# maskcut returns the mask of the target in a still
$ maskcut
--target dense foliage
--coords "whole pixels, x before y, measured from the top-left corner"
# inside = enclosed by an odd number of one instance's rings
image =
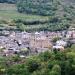
[[[48,18],[48,20],[27,20],[29,21],[18,19],[13,21],[15,22],[18,29],[24,31],[24,30],[27,31],[44,31],[42,30],[47,31],[58,31],[59,29],[59,31],[68,29],[70,25],[70,20],[66,20],[65,17],[63,21],[63,19],[60,19],[60,17],[56,17],[55,16]]]
[[[45,15],[54,15],[57,9],[57,4],[58,4],[57,0],[53,1],[55,0],[21,0],[17,1],[18,10],[19,12],[23,12],[35,14],[36,12],[36,14]]]
[[[14,3],[18,0],[0,0],[0,3]]]
[[[47,51],[43,53],[41,53],[38,55],[31,56],[26,58],[22,58],[22,60],[19,56],[9,57],[11,58],[5,57],[0,57],[0,74],[3,75],[75,75],[75,49],[74,51],[75,47],[73,45],[72,48],[68,48],[64,51],[62,52],[56,51],[58,52],[53,52]]]
[[[17,3],[17,8],[20,13],[34,14],[38,15],[47,16],[49,17],[49,20],[44,22],[40,21],[42,22],[37,21],[33,21],[31,24],[28,20],[28,24],[26,21],[25,24],[25,25],[29,26],[33,24],[34,25],[36,25],[37,28],[36,28],[32,26],[33,27],[29,29],[30,31],[30,29],[35,30],[51,30],[49,31],[63,30],[68,29],[70,25],[74,22],[75,10],[74,11],[75,8],[72,2],[72,5],[70,2],[72,1],[66,0],[67,1],[63,0],[18,0]],[[37,26],[38,25],[40,24],[40,26]],[[44,24],[41,24],[42,23]]]
[[[71,9],[75,7],[73,7],[74,5],[73,6],[71,5],[71,1],[70,0],[66,0],[66,1],[65,0],[19,0],[17,1],[17,7],[18,7],[18,10],[19,12],[23,12],[23,13],[40,14],[40,15],[46,15],[47,16],[48,15],[48,16],[52,16],[57,14],[58,15],[57,13],[59,13],[60,16],[60,13],[61,13],[61,15],[64,14],[65,11],[68,10],[68,14],[71,11],[67,9],[67,6],[71,7]],[[67,5],[67,1],[69,5]],[[74,1],[72,0],[74,4]],[[63,10],[66,9],[66,10]],[[60,13],[59,13],[60,12]]]

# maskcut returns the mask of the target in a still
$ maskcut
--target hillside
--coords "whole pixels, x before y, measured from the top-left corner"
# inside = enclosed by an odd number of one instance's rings
[[[75,3],[75,1],[73,0],[20,0],[18,1],[17,2],[18,11],[20,12],[27,13],[35,14],[44,15],[52,16],[55,15],[56,11],[57,13],[60,8],[63,12],[65,12],[64,7],[71,6],[71,5]],[[69,5],[68,6],[68,4],[69,4]],[[73,5],[73,6],[74,6],[75,5]],[[61,11],[61,13],[62,13],[62,12]]]
[[[9,3],[13,4],[16,3],[17,0],[0,0],[0,3]]]
[[[0,21],[1,28],[4,27],[6,29],[7,28],[11,29],[10,28],[14,29],[13,28],[17,29],[17,28],[21,30],[32,31],[48,30],[51,31],[64,30],[70,28],[68,27],[73,25],[74,27],[75,21],[75,1],[73,0],[72,1],[68,0],[18,0],[16,4],[8,4],[4,2],[5,3],[0,3],[0,17],[1,23]],[[14,23],[11,22],[13,21]]]
[[[46,17],[37,15],[27,14],[19,13],[17,10],[16,5],[14,4],[0,3],[0,29],[8,29],[6,28],[10,29],[11,28],[16,29],[16,26],[14,26],[13,20],[17,20],[20,19],[26,21],[44,21],[48,20],[48,17],[44,16]],[[29,25],[28,28],[30,28]],[[11,26],[11,24],[12,24],[12,25]]]
[[[17,7],[19,12],[22,13],[26,14],[26,13],[39,15],[44,16],[48,16],[49,18],[49,22],[45,25],[47,25],[47,27],[43,29],[45,30],[49,30],[53,31],[60,30],[68,29],[69,27],[70,26],[75,24],[75,1],[74,0],[70,1],[72,0],[19,0],[17,3]]]
[[[61,0],[67,3],[75,3],[75,0]]]

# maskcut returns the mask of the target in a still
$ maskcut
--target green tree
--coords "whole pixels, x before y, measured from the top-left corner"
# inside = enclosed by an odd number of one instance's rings
[[[54,65],[51,72],[50,71],[50,75],[61,75],[61,67],[58,65]]]

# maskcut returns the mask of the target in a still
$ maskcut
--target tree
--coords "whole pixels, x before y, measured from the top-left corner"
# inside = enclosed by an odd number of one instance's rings
[[[16,25],[19,30],[24,31],[25,31],[25,25],[22,23],[17,23]]]
[[[50,71],[50,75],[61,75],[61,67],[58,65],[54,65],[51,72]]]
[[[30,59],[26,62],[28,70],[30,71],[28,72],[32,72],[31,73],[37,70],[38,70],[38,69],[40,65],[40,62],[39,64],[38,60],[32,58]]]
[[[56,37],[52,39],[52,42],[55,43],[57,43],[55,42],[61,38],[58,37]]]
[[[45,16],[50,15],[50,16],[54,15],[57,9],[57,6],[58,2],[56,1],[50,0],[44,1],[46,0],[35,0],[37,1],[29,0],[19,0],[17,3],[18,11],[21,12],[25,13],[24,12],[26,13],[30,13],[37,14]],[[49,2],[49,6],[48,4]],[[44,8],[44,6],[45,6],[45,7]]]
[[[17,0],[0,0],[0,3],[14,3],[12,4],[16,3]]]
[[[8,67],[7,74],[8,75],[14,75],[12,74],[17,75],[30,75],[30,74],[25,64],[16,64],[18,65],[14,65],[9,68]]]

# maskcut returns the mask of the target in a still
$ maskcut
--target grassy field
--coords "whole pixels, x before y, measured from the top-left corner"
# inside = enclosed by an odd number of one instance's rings
[[[0,4],[0,19],[19,19],[32,20],[47,20],[48,18],[49,17],[45,17],[36,15],[31,15],[19,13],[18,14],[16,6],[13,4],[7,4],[3,3],[5,4],[1,3]]]

